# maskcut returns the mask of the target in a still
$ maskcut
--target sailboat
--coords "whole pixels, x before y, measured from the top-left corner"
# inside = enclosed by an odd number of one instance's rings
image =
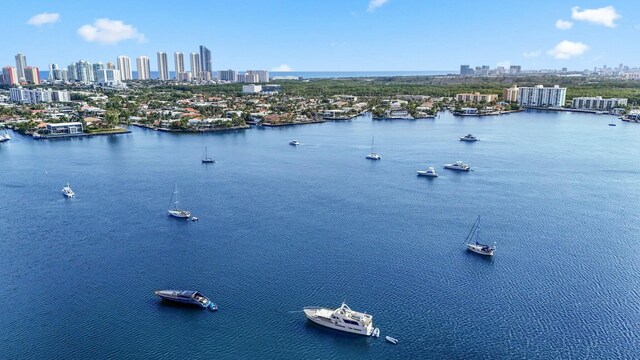
[[[183,218],[187,219],[191,217],[191,213],[188,211],[184,210],[180,210],[179,207],[178,190],[177,185],[176,183],[172,196],[170,204],[170,208],[167,213],[171,216],[178,218]],[[171,208],[171,204],[173,204],[173,208]],[[175,197],[175,202],[174,200]]]
[[[208,156],[207,152],[207,148],[205,145],[205,151],[202,158],[202,163],[215,163],[216,161],[212,158]]]
[[[475,222],[465,240],[466,245],[468,250],[481,255],[489,256],[493,256],[496,249],[496,245],[490,246],[492,245],[483,244],[479,242],[479,232],[480,216],[478,216]]]
[[[373,151],[374,139],[375,138],[372,138],[371,153],[366,156],[367,159],[374,160],[381,160],[381,156],[377,153]]]
[[[6,129],[4,129],[0,134],[0,142],[10,141],[11,137],[8,133]]]

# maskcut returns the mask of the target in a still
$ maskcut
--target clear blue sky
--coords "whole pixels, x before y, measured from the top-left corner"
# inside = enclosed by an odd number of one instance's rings
[[[14,55],[19,52],[25,53],[29,64],[45,70],[50,62],[66,65],[77,60],[112,62],[120,55],[135,57],[145,55],[151,58],[152,70],[156,70],[156,51],[170,52],[170,66],[173,71],[173,52],[178,51],[188,54],[203,44],[212,49],[214,69],[270,69],[285,67],[300,71],[399,70],[457,70],[460,64],[480,65],[517,64],[526,69],[555,68],[567,67],[574,70],[621,63],[640,67],[640,53],[636,48],[640,34],[640,0],[607,1],[573,0],[502,1],[368,0],[264,0],[213,1],[205,0],[156,1],[120,0],[100,1],[4,0],[2,5],[4,35],[0,40],[1,63],[15,66]],[[109,19],[98,24],[97,19]]]

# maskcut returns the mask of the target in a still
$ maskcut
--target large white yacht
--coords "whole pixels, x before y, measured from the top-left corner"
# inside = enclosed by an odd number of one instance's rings
[[[445,164],[444,167],[446,169],[462,171],[470,171],[471,169],[469,165],[464,163],[461,161],[456,161],[455,163],[449,164]]]
[[[434,168],[435,167],[428,167],[427,170],[418,170],[417,172],[418,176],[434,177],[438,177],[438,174]]]
[[[374,328],[371,315],[351,310],[344,302],[338,309],[333,309],[318,307],[305,307],[304,312],[307,318],[317,324],[337,330],[361,335],[370,336],[374,333]]]

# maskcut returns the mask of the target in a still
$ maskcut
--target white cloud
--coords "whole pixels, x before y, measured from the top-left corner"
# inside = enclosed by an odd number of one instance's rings
[[[89,42],[97,42],[103,44],[115,44],[121,41],[133,39],[143,43],[145,40],[144,34],[140,33],[136,28],[119,20],[113,20],[105,18],[102,18],[95,21],[93,25],[87,24],[80,27],[77,32],[83,39]]]
[[[532,58],[537,57],[541,55],[541,51],[539,50],[535,50],[537,51],[525,52],[523,53],[523,57],[528,58]]]
[[[27,22],[27,24],[36,26],[40,26],[46,24],[52,24],[58,22],[60,19],[60,14],[58,13],[51,13],[43,12],[45,13],[38,14],[31,17]]]
[[[573,24],[572,22],[563,20],[562,19],[558,19],[555,24],[556,28],[563,30],[567,30],[572,28]]]
[[[592,9],[586,9],[582,10],[578,7],[574,7],[571,9],[572,13],[572,19],[580,21],[586,21],[595,24],[601,25],[612,28],[616,26],[615,20],[622,16],[617,12],[613,6],[607,6],[602,8]]]
[[[546,52],[547,54],[557,59],[568,59],[572,57],[581,55],[586,52],[590,47],[580,42],[573,42],[565,40],[559,43],[552,49]]]
[[[382,6],[390,0],[370,0],[369,2],[367,11],[369,12],[373,12],[376,9]]]
[[[275,67],[271,69],[271,71],[282,72],[289,72],[294,71],[293,68],[286,64],[282,64],[280,65]]]

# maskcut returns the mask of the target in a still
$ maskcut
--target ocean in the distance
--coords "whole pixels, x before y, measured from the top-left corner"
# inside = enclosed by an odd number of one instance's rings
[[[496,117],[456,118],[447,112],[432,120],[374,121],[365,116],[352,121],[210,134],[174,134],[134,128],[128,135],[39,142],[12,132],[13,139],[0,145],[0,359],[200,358],[205,359],[590,359],[639,358],[640,343],[640,127],[608,116],[533,111]],[[354,309],[372,314],[383,335],[378,339],[338,333],[307,322],[301,308],[314,305],[337,307],[344,300]],[[198,289],[219,305],[218,312],[162,304],[152,291],[165,288]],[[465,251],[464,239],[477,216],[482,215],[481,238],[499,247],[492,260]],[[196,223],[169,218],[166,213],[175,182],[179,186],[182,204],[201,220]],[[469,162],[475,171],[458,174],[442,169],[442,164],[458,160]],[[434,165],[442,175],[436,179],[418,178],[415,171]],[[200,161],[205,145],[218,163],[204,166]],[[365,161],[373,139],[382,161]],[[59,190],[69,181],[77,197],[65,200]],[[465,144],[457,139],[470,132],[481,141]],[[386,334],[401,340],[396,346],[384,342]],[[287,143],[294,138],[303,144],[295,148]]]

